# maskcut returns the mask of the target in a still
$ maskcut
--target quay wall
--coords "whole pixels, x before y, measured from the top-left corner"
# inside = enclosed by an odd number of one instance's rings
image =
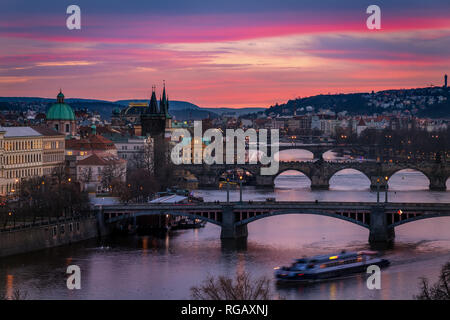
[[[69,244],[76,242],[93,238],[100,236],[106,235],[108,232],[102,224],[99,224],[95,216],[81,218],[61,220],[42,225],[11,229],[12,230],[0,230],[0,258],[12,255],[20,254]]]

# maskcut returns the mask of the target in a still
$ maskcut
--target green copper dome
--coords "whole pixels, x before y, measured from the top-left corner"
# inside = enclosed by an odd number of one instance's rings
[[[60,92],[57,96],[57,103],[53,104],[49,109],[46,114],[46,119],[49,120],[75,120],[75,115],[72,109],[68,104],[64,103],[64,96],[61,91]]]

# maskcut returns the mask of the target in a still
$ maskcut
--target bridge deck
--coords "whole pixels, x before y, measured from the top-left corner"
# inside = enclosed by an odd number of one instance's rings
[[[157,211],[161,210],[165,211],[170,210],[187,210],[191,211],[200,210],[220,210],[225,206],[233,206],[234,209],[244,210],[263,209],[312,209],[335,210],[369,210],[376,205],[381,206],[386,210],[398,210],[400,209],[404,211],[408,210],[421,211],[450,211],[450,203],[400,203],[391,202],[387,203],[365,202],[304,202],[282,201],[268,202],[270,201],[255,201],[251,202],[219,202],[207,202],[192,204],[154,204],[146,203],[140,204],[98,205],[94,206],[104,212],[111,211],[117,212],[124,211],[156,210]]]

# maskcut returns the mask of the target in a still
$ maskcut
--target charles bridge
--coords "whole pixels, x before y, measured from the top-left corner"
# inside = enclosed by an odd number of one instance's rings
[[[436,191],[446,191],[446,182],[450,175],[450,166],[445,162],[428,161],[416,162],[386,162],[364,161],[353,161],[337,162],[331,161],[318,160],[314,161],[294,161],[288,162],[280,161],[278,175],[261,175],[260,170],[263,165],[259,164],[236,164],[232,165],[222,164],[215,164],[211,165],[201,164],[184,164],[177,166],[181,175],[185,176],[191,174],[197,178],[199,187],[210,188],[217,188],[221,174],[231,170],[241,169],[249,172],[254,178],[253,185],[264,187],[273,187],[275,178],[280,174],[289,170],[294,170],[302,173],[310,179],[312,189],[329,189],[330,179],[338,172],[345,169],[353,169],[362,173],[370,180],[372,189],[385,189],[391,176],[400,170],[409,169],[417,170],[425,175],[429,180],[429,189]]]
[[[260,175],[262,164],[215,164],[211,165],[203,164],[182,164],[177,166],[179,177],[186,177],[193,174],[198,181],[198,186],[202,188],[217,188],[222,174],[228,171],[239,169],[247,171],[251,174],[251,179],[246,183],[260,187],[274,187],[274,181],[277,176],[285,171],[292,170],[300,172],[307,176],[311,182],[311,189],[328,189],[332,177],[338,172],[345,169],[354,169],[365,175],[370,181],[371,189],[385,189],[391,176],[400,170],[411,169],[421,172],[429,179],[429,189],[435,191],[446,191],[446,180],[450,177],[450,168],[446,160],[435,160],[419,161],[415,160],[389,161],[373,161],[367,160],[355,161],[324,161],[323,156],[326,151],[337,151],[348,150],[364,154],[365,158],[380,158],[378,148],[374,146],[366,146],[347,144],[317,143],[305,144],[281,142],[277,147],[279,151],[288,150],[307,150],[313,154],[313,161],[280,161],[278,173],[274,175]],[[269,153],[272,146],[268,145]]]

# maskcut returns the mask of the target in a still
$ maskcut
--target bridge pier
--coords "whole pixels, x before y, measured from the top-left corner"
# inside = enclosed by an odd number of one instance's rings
[[[256,186],[267,187],[273,187],[274,185],[274,177],[270,175],[256,175]]]
[[[314,160],[318,160],[321,161],[325,160],[323,158],[323,152],[324,152],[320,147],[319,149],[315,150],[317,149],[311,150],[312,151]]]
[[[328,190],[329,188],[329,181],[325,176],[321,175],[313,175],[311,178],[311,189],[314,190]]]
[[[435,177],[430,177],[429,180],[430,180],[429,189],[433,191],[446,191],[446,179],[442,176],[433,176]]]
[[[370,227],[369,242],[371,246],[379,248],[381,247],[385,248],[393,245],[395,237],[395,231],[393,227],[388,227],[387,217],[383,206],[372,206],[370,214]]]
[[[102,237],[108,234],[110,232],[105,224],[105,220],[103,212],[101,208],[99,210],[98,208],[96,214],[97,224],[97,228],[98,236],[101,237]]]
[[[221,239],[246,239],[248,235],[248,230],[246,224],[236,226],[234,214],[233,209],[233,205],[224,205],[222,212],[222,220]]]

